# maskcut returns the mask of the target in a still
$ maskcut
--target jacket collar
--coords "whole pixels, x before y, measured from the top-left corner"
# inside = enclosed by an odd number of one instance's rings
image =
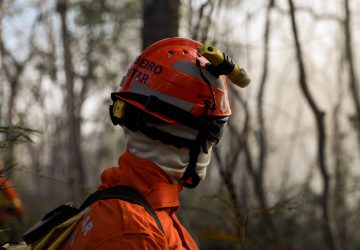
[[[105,189],[119,185],[125,185],[130,186],[136,189],[144,196],[154,209],[171,208],[178,209],[179,205],[179,201],[178,196],[182,188],[181,185],[173,184],[170,178],[165,171],[149,160],[135,156],[129,150],[125,150],[125,152],[119,157],[118,166],[108,168],[102,173],[101,178],[102,183],[100,184],[99,189]]]

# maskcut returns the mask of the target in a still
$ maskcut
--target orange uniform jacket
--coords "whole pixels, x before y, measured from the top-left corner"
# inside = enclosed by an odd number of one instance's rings
[[[161,222],[164,232],[163,234],[158,228],[154,219],[142,206],[117,199],[102,200],[92,204],[72,233],[71,237],[66,244],[65,249],[121,249],[125,250],[130,249],[192,249],[198,249],[194,241],[189,234],[181,224],[175,214],[179,207],[178,195],[182,188],[178,185],[172,184],[170,179],[166,173],[152,162],[148,160],[136,157],[127,150],[119,159],[118,166],[106,169],[101,176],[102,182],[98,189],[104,189],[119,185],[128,185],[138,190],[147,200],[155,210]]]
[[[3,176],[0,176],[0,223],[7,222],[5,221],[10,220],[16,217],[20,218],[24,213],[24,207],[17,193],[10,180]]]

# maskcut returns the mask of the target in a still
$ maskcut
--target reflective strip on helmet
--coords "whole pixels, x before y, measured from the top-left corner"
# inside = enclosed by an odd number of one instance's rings
[[[132,81],[130,85],[130,91],[133,93],[139,94],[147,96],[151,96],[152,95],[157,97],[163,101],[167,102],[180,108],[186,111],[190,112],[195,104],[172,96],[170,96],[156,90],[150,88],[136,81]]]
[[[204,82],[204,80],[202,77],[195,64],[185,60],[180,60],[173,64],[173,67],[178,70],[182,72],[190,75],[198,79],[202,82]],[[216,77],[209,72],[205,69],[202,69],[202,71],[205,76],[210,82],[211,84],[221,90],[225,90],[222,82],[220,78]]]

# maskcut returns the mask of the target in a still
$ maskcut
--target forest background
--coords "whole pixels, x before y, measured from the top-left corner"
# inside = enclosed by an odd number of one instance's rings
[[[118,156],[125,147],[121,128],[112,126],[108,113],[111,92],[115,91],[128,64],[146,46],[164,37],[182,36],[213,44],[227,53],[250,73],[252,81],[249,87],[242,89],[230,87],[230,96],[233,114],[222,141],[215,149],[205,181],[196,190],[185,190],[181,195],[182,205],[178,215],[202,249],[360,249],[360,201],[360,107],[359,70],[360,2],[352,0],[156,0],[0,0],[0,129],[2,169],[1,174],[9,177],[20,194],[26,210],[22,224],[17,225],[16,232],[23,232],[49,210],[71,199],[79,205],[86,195],[96,189],[101,172],[107,167],[116,164]]]

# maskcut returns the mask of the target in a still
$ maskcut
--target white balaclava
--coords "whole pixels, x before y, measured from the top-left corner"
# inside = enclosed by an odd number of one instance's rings
[[[130,152],[139,157],[151,160],[166,172],[171,178],[176,185],[183,175],[189,163],[189,148],[178,148],[174,146],[165,144],[157,140],[153,140],[148,137],[139,131],[134,132],[124,127],[124,131],[127,138],[127,147]],[[191,140],[195,140],[197,135],[197,131],[181,125],[156,125],[157,128],[165,132]],[[208,147],[208,152],[206,155],[201,149],[195,169],[201,180],[205,178],[207,166],[209,165],[211,157],[212,147]]]

